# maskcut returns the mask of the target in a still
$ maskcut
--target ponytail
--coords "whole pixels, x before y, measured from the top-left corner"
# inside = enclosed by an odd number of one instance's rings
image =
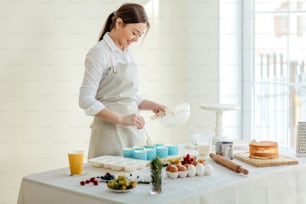
[[[122,20],[124,24],[139,23],[146,23],[147,25],[147,31],[145,32],[148,32],[150,25],[148,21],[148,18],[146,13],[144,7],[138,4],[132,3],[126,3],[122,5],[116,10],[117,11],[111,13],[108,17],[104,25],[103,30],[100,36],[99,41],[101,41],[106,33],[111,31],[115,26],[116,19],[118,18],[122,19]]]
[[[113,11],[108,17],[104,25],[103,30],[100,36],[98,41],[101,41],[106,33],[111,31],[111,30],[114,26],[115,15]]]

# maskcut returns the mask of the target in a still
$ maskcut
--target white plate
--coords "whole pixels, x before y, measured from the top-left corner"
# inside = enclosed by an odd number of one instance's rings
[[[125,190],[119,190],[108,188],[109,191],[117,193],[124,193],[129,192],[135,190],[135,188],[133,188]]]

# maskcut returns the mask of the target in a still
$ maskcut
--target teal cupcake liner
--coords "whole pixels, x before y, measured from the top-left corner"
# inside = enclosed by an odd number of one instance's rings
[[[154,148],[149,148],[151,149],[146,149],[147,151],[147,160],[151,160],[155,159],[157,154],[156,153],[156,149]]]
[[[160,158],[164,158],[168,157],[168,147],[164,146],[160,146],[156,148],[156,155]]]
[[[174,146],[170,145],[172,146],[168,146],[168,154],[169,156],[173,156],[178,155],[178,153],[179,149],[177,145],[172,145]]]

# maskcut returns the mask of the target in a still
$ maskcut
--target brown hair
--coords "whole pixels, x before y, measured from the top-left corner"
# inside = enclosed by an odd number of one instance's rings
[[[115,24],[117,18],[121,18],[124,23],[124,24],[139,23],[146,23],[147,25],[147,33],[150,27],[150,26],[147,15],[143,6],[140,5],[135,3],[126,3],[122,5],[116,10],[117,11],[111,13],[108,17],[104,25],[103,30],[99,38],[99,42],[100,41],[102,40],[105,33],[109,32],[114,28]]]

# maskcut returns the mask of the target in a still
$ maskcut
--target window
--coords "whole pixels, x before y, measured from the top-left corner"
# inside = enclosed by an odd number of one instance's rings
[[[244,135],[249,134],[250,139],[263,140],[270,140],[277,141],[280,146],[295,147],[296,128],[299,121],[306,121],[306,70],[305,66],[306,58],[306,0],[255,0],[252,2],[246,1],[244,7],[244,61],[244,67],[245,71],[244,76],[244,108],[249,111],[245,116]]]

